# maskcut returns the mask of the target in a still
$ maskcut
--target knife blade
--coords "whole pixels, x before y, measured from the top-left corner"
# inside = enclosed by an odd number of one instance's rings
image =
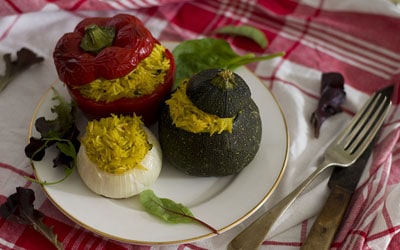
[[[302,245],[301,250],[319,250],[330,249],[331,244],[338,230],[350,202],[352,195],[358,184],[360,178],[371,154],[376,140],[376,136],[372,142],[368,147],[361,157],[350,167],[347,168],[335,167],[328,182],[328,186],[331,190],[329,195],[322,209],[316,219],[310,231],[306,240]],[[380,92],[390,98],[394,88],[392,85],[379,91]]]

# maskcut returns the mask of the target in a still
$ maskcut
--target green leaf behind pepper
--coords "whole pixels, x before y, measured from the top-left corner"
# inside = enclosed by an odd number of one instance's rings
[[[248,25],[242,25],[238,26],[232,25],[228,25],[219,28],[214,31],[213,33],[217,34],[236,35],[245,37],[250,39],[254,41],[262,48],[266,48],[268,44],[268,41],[264,33],[260,30],[252,26]]]
[[[213,68],[220,68],[233,70],[240,66],[251,63],[270,59],[285,55],[281,52],[263,56],[256,56],[252,53],[241,56],[234,52],[229,43],[222,39],[208,38],[200,39],[188,40],[181,43],[173,50],[173,55],[177,66],[176,69],[176,79],[174,89],[183,80],[203,70]]]

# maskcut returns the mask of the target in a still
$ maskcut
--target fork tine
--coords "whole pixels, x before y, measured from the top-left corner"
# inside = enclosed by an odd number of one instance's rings
[[[339,144],[340,143],[344,140],[347,139],[348,136],[354,129],[359,123],[360,119],[365,116],[365,113],[368,112],[369,108],[371,107],[372,103],[376,102],[376,96],[375,94],[373,98],[369,98],[366,104],[364,105],[363,106],[361,110],[355,114],[350,123],[341,133],[334,142],[335,143]]]
[[[345,150],[346,149],[350,148],[348,147],[353,144],[354,140],[350,140],[353,138],[357,138],[356,136],[361,132],[369,131],[368,128],[362,129],[366,126],[365,124],[369,121],[371,125],[372,123],[376,117],[377,114],[383,103],[384,102],[378,102],[380,97],[379,95],[373,97],[372,101],[373,102],[368,105],[367,104],[367,109],[356,119],[355,124],[352,128],[351,126],[351,131],[347,137],[347,142],[345,146]]]
[[[352,120],[348,127],[339,137],[336,143],[340,143],[344,145],[345,150],[352,154],[361,154],[372,140],[382,124],[389,110],[390,104],[390,99],[387,97],[377,92],[368,102],[355,116]]]
[[[356,138],[358,137],[355,136],[359,135],[360,131],[362,132],[367,130],[366,128],[364,131],[365,124],[366,122],[371,121],[371,116],[373,111],[375,111],[376,106],[382,103],[377,103],[379,96],[374,96],[370,103],[369,102],[367,106],[366,104],[366,108],[361,111],[359,116],[354,118],[354,123],[349,129],[349,130],[348,134],[343,138],[346,139],[344,148],[347,149],[352,145],[353,145],[354,140],[351,139]],[[377,115],[377,112],[373,113]]]
[[[376,133],[377,133],[383,122],[385,117],[385,110],[387,110],[387,106],[390,102],[387,102],[387,97],[384,96],[378,100],[380,102],[375,102],[375,108],[369,109],[369,114],[364,116],[360,124],[362,123],[362,126],[360,126],[360,130],[355,133],[349,142],[345,149],[349,151],[352,155],[361,145],[360,151],[364,151],[363,145],[368,145]],[[372,138],[368,138],[368,136]]]

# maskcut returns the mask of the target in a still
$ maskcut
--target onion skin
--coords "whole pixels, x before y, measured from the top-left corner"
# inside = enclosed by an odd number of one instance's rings
[[[122,198],[127,198],[135,195],[146,189],[150,188],[159,176],[162,165],[162,154],[160,146],[156,138],[149,129],[145,128],[149,143],[153,144],[153,147],[147,154],[141,163],[147,170],[138,169],[134,168],[122,174],[112,174],[98,168],[96,164],[91,161],[87,156],[85,146],[81,145],[77,158],[77,169],[80,176],[83,181],[89,189],[98,194],[109,198],[113,198],[117,199]]]

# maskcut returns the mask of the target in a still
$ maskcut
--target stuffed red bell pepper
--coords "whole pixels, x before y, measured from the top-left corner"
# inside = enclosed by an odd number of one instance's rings
[[[63,35],[57,43],[53,55],[54,61],[59,78],[65,83],[71,96],[81,110],[90,118],[96,118],[105,117],[111,114],[120,114],[129,115],[135,113],[143,118],[145,124],[150,124],[156,121],[160,105],[171,90],[175,74],[175,65],[172,53],[157,41],[140,20],[133,16],[125,14],[119,14],[110,18],[88,18],[83,20],[76,26],[74,31]]]

